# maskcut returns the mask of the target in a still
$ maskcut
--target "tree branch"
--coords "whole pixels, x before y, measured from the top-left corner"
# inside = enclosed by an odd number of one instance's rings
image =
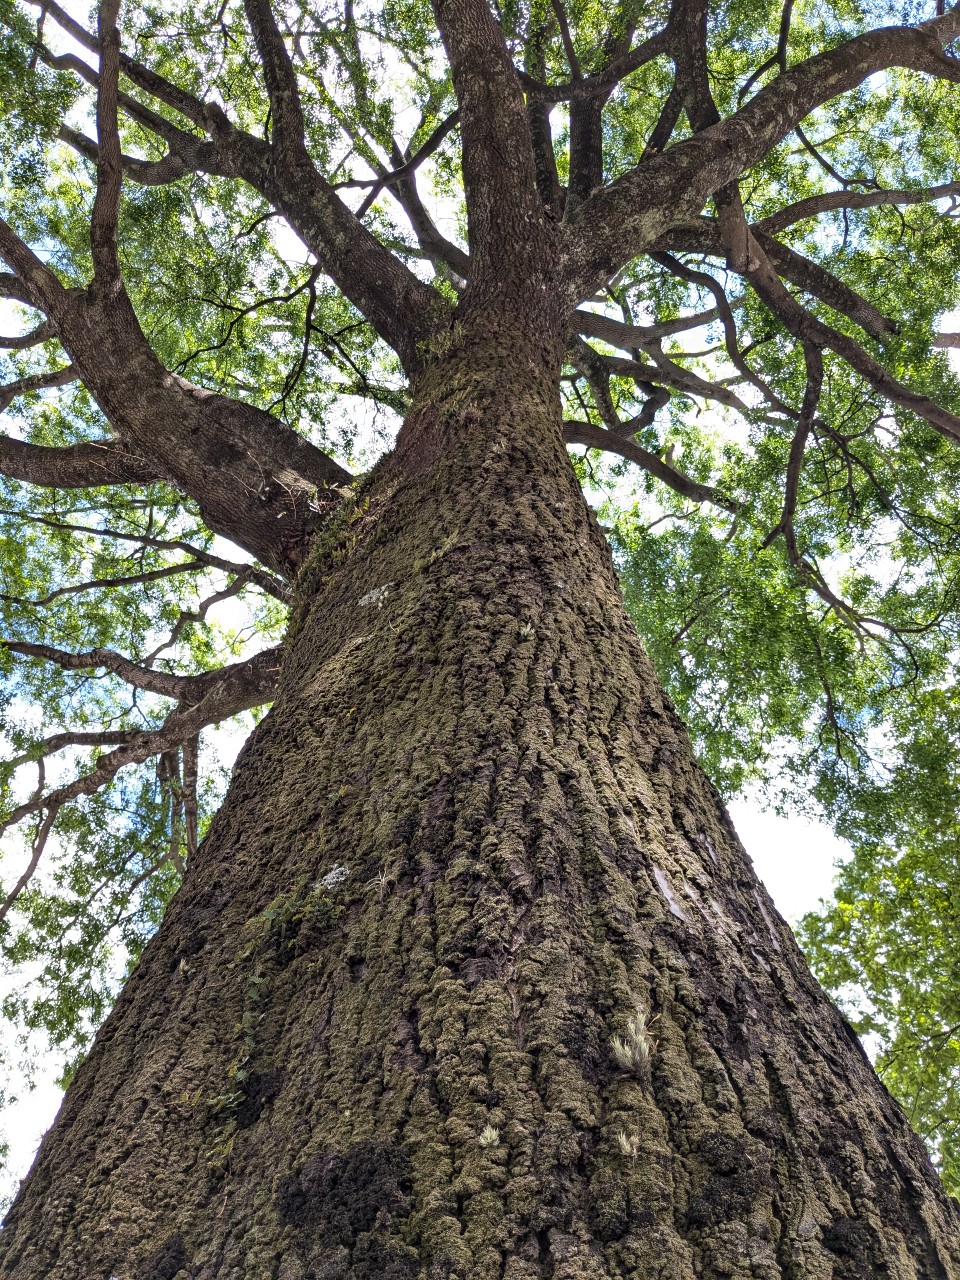
[[[65,731],[51,735],[31,745],[27,752],[7,762],[11,765],[19,765],[34,762],[38,763],[47,757],[69,747],[78,746],[112,746],[121,745],[134,739],[142,730],[128,729],[124,730]]]
[[[64,368],[27,375],[8,384],[0,385],[0,413],[4,412],[16,398],[32,391],[61,387],[77,380],[78,374],[73,365],[68,365]]]
[[[279,668],[278,650],[270,649],[212,675],[216,677],[195,704],[173,710],[158,729],[137,732],[113,751],[100,756],[93,769],[68,783],[42,794],[38,791],[31,799],[14,808],[0,827],[0,834],[32,814],[45,813],[27,870],[0,907],[0,922],[11,908],[35,871],[58,810],[69,801],[97,792],[110,782],[123,767],[139,763],[187,742],[193,742],[204,727],[272,700]]]
[[[36,607],[46,607],[58,599],[88,591],[141,584],[187,573],[196,572],[205,567],[200,561],[187,561],[137,574],[95,579],[58,588],[42,597],[34,599],[15,597],[0,593],[0,598],[15,604]]]
[[[0,906],[0,923],[2,923],[35,873],[39,864],[59,809],[58,805],[51,803],[32,810],[30,812],[42,812],[45,807],[46,812],[37,829],[32,843],[31,856],[26,868],[8,895]]]
[[[0,511],[0,514],[13,514],[19,519],[56,529],[84,534],[90,536],[129,542],[142,546],[169,551],[182,551],[206,566],[234,575],[244,574],[251,583],[275,598],[288,603],[290,596],[290,590],[286,583],[270,574],[257,565],[238,563],[212,553],[181,539],[165,539],[160,537],[70,522],[31,513]]]
[[[32,307],[36,305],[32,300],[32,294],[23,281],[16,275],[0,271],[0,298],[15,300]]]
[[[742,210],[735,210],[735,215],[745,233],[742,237],[743,255],[741,260],[731,260],[731,267],[746,278],[762,300],[788,331],[806,343],[829,348],[849,363],[872,386],[891,403],[920,417],[953,442],[960,443],[960,417],[941,407],[927,397],[904,386],[852,339],[813,316],[795,300],[783,284],[761,246],[742,217]],[[728,254],[734,247],[728,244]]]
[[[41,487],[59,489],[91,488],[108,485],[147,484],[165,478],[156,463],[131,451],[119,441],[111,440],[94,441],[58,448],[35,445],[6,436],[0,436],[0,473],[12,479]]]
[[[614,346],[627,350],[657,345],[662,338],[702,327],[721,318],[721,308],[715,307],[689,316],[647,325],[628,324],[600,313],[578,310],[574,314],[574,325],[578,333],[598,337]],[[742,304],[743,298],[727,299],[727,305],[732,309]]]
[[[542,77],[528,71],[520,73],[521,82],[527,91],[540,96],[544,101],[552,104],[569,100],[577,94],[589,95],[602,90],[614,88],[619,82],[654,59],[670,51],[673,41],[673,33],[669,27],[665,27],[630,50],[611,59],[607,65],[594,74],[570,82],[551,84],[545,82]]]
[[[210,123],[210,104],[204,103],[121,51],[119,55],[121,70],[133,83],[178,112],[194,124],[206,130]],[[100,47],[98,37],[89,31],[54,0],[25,0],[28,4],[51,16],[56,22],[77,44],[93,53],[99,53]]]
[[[822,213],[843,209],[863,209],[890,205],[895,206],[925,203],[960,195],[960,182],[953,182],[922,189],[889,189],[865,192],[835,191],[805,198],[753,224],[754,232],[773,234],[806,219],[817,217]]]
[[[97,184],[90,225],[90,240],[94,271],[94,288],[99,291],[111,290],[120,282],[121,274],[116,239],[116,231],[120,205],[122,172],[120,141],[118,127],[119,57],[120,36],[117,24],[120,0],[100,0],[99,17],[100,74],[98,84],[96,117],[98,137]]]
[[[43,321],[32,330],[23,335],[0,337],[0,349],[21,351],[30,349],[51,339],[56,336],[55,328],[50,321]]]
[[[164,169],[139,169],[151,181],[170,180],[178,163],[191,170],[242,178],[273,205],[315,254],[323,270],[366,317],[383,339],[397,351],[409,375],[414,375],[421,361],[420,344],[448,320],[451,305],[430,286],[420,280],[364,227],[316,169],[308,155],[302,134],[299,146],[292,141],[298,108],[284,82],[280,55],[286,60],[282,39],[266,0],[254,0],[253,10],[271,62],[270,82],[283,98],[284,146],[272,146],[234,127],[218,104],[203,102],[121,52],[120,69],[136,85],[178,111],[211,137],[205,144],[121,93],[118,106],[166,141],[172,154],[163,163]],[[97,49],[98,42],[53,1],[46,8],[72,37],[88,48]],[[99,77],[93,69],[72,55],[49,56],[47,62],[76,72],[95,85]],[[75,134],[69,143],[91,154],[91,141]],[[138,170],[128,157],[127,169]],[[41,7],[44,0],[29,0]]]
[[[297,570],[312,529],[319,523],[318,492],[352,481],[350,475],[320,450],[260,408],[201,389],[165,369],[150,346],[118,276],[109,289],[67,290],[4,221],[0,221],[0,255],[27,281],[36,305],[47,311],[80,377],[121,438],[151,459],[175,485],[196,499],[209,527],[245,548],[283,576]]]
[[[817,263],[795,251],[754,226],[750,230],[780,276],[798,288],[817,297],[856,323],[874,338],[897,333],[897,325],[864,297]],[[661,238],[660,246],[677,251],[700,253],[715,256],[727,256],[721,226],[716,219],[699,218],[692,224],[674,229]]]
[[[727,387],[708,381],[673,361],[657,346],[648,345],[646,349],[655,363],[646,364],[636,360],[596,353],[606,364],[612,373],[632,378],[644,387],[654,383],[670,387],[687,395],[716,401],[748,416],[751,409],[743,400]]]
[[[0,257],[16,274],[4,277],[5,289],[4,296],[14,298],[47,313],[52,319],[66,292],[57,277],[50,269],[16,234],[6,221],[0,218]]]
[[[804,346],[807,379],[802,405],[796,430],[791,445],[786,473],[784,502],[779,522],[763,542],[761,549],[767,548],[781,532],[786,537],[792,561],[796,562],[799,558],[793,526],[793,520],[798,506],[799,486],[805,448],[812,429],[823,382],[823,365],[821,353],[812,343],[806,342]]]
[[[281,645],[262,651],[256,658],[198,675],[175,675],[157,671],[106,648],[96,648],[85,652],[71,653],[48,645],[10,640],[0,640],[0,646],[15,654],[51,662],[65,670],[86,670],[103,669],[116,675],[135,688],[173,699],[184,705],[196,705],[224,679],[259,671],[274,664],[278,669],[282,653]]]
[[[424,255],[439,269],[447,267],[463,280],[469,278],[471,267],[470,255],[443,236],[430,216],[418,192],[415,173],[411,172],[388,189],[404,210]]]
[[[261,61],[264,80],[270,104],[274,145],[280,158],[298,160],[306,152],[304,115],[295,73],[269,0],[244,0],[244,7]]]
[[[167,139],[170,150],[161,160],[150,161],[123,154],[119,157],[123,174],[140,185],[165,185],[177,181],[188,173],[200,172],[219,173],[224,168],[216,163],[216,149],[212,143],[195,139],[190,135],[183,135],[186,142],[179,140],[175,143]],[[96,142],[66,125],[61,125],[58,130],[58,137],[87,159],[97,164],[99,153]]]
[[[372,179],[363,180],[353,179],[333,184],[333,190],[356,188],[371,188],[357,216],[361,217],[377,194],[386,187],[396,185],[415,172],[430,155],[434,154],[448,135],[455,129],[459,122],[459,111],[454,111],[437,126],[415,154],[392,170]]]
[[[672,467],[655,454],[643,448],[633,440],[592,424],[575,420],[564,420],[563,435],[565,443],[613,453],[637,465],[683,496],[697,503],[709,503],[731,512],[738,510],[738,504],[711,486],[695,481]]]
[[[749,384],[755,387],[777,411],[793,417],[793,411],[773,390],[768,383],[753,371],[747,363],[740,349],[735,320],[724,291],[719,282],[709,273],[695,270],[666,253],[657,253],[652,256],[671,273],[687,282],[708,290],[716,300],[721,322],[723,326],[726,350],[732,364]]]

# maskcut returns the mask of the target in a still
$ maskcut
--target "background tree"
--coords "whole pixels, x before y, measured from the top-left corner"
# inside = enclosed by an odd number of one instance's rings
[[[827,809],[858,849],[833,916],[805,928],[813,953],[836,985],[859,983],[862,1026],[886,1036],[891,1075],[955,1179],[950,1093],[957,1053],[955,978],[929,974],[931,921],[951,921],[959,397],[938,319],[956,305],[956,7],[931,16],[921,5],[521,6],[492,13],[479,1],[279,11],[262,2],[135,11],[102,4],[95,32],[51,1],[2,9],[6,155],[3,291],[26,331],[4,339],[13,434],[3,438],[9,824],[27,832],[23,865],[0,908],[7,957],[41,964],[39,988],[12,996],[8,1008],[76,1054],[110,1002],[118,956],[137,959],[186,867],[185,883],[81,1072],[8,1227],[0,1257],[8,1275],[422,1275],[950,1275],[957,1267],[956,1216],[846,1029],[819,994],[748,866],[628,626],[560,438],[611,525],[633,613],[714,779],[727,793],[757,778]],[[202,847],[219,786],[202,769],[201,731],[276,698]]]

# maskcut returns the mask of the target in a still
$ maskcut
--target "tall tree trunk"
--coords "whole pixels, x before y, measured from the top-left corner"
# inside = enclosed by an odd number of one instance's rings
[[[607,549],[577,487],[561,441],[554,354],[491,340],[468,360],[451,351],[425,375],[397,448],[359,491],[353,508],[314,550],[304,572],[279,697],[239,760],[228,798],[160,928],[75,1081],[1,1237],[0,1273],[9,1280],[327,1280],[478,1280],[735,1277],[744,1280],[960,1277],[959,1215],[852,1034],[818,988],[745,856],[624,613]]]

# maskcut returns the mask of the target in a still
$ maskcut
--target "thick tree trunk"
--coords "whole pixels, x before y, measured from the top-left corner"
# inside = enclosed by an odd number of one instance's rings
[[[10,1216],[0,1246],[0,1273],[9,1280],[326,1280],[478,1280],[735,1277],[744,1280],[960,1277],[959,1215],[852,1034],[818,988],[749,864],[623,611],[608,552],[579,492],[562,444],[553,368],[541,354],[492,347],[467,365],[451,352],[426,375],[395,454],[378,468],[305,568],[279,698],[243,753],[225,806],[75,1083]]]

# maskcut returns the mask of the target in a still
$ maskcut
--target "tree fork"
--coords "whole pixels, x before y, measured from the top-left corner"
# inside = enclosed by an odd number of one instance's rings
[[[277,701],[242,753],[228,797],[168,913],[79,1072],[0,1237],[0,1274],[7,1280],[445,1279],[766,1278],[951,1277],[960,1274],[960,1216],[850,1030],[819,989],[746,858],[622,607],[609,553],[579,491],[563,445],[555,379],[560,343],[531,371],[530,352],[470,364],[455,350],[424,373],[397,451],[381,463],[305,565]]]

